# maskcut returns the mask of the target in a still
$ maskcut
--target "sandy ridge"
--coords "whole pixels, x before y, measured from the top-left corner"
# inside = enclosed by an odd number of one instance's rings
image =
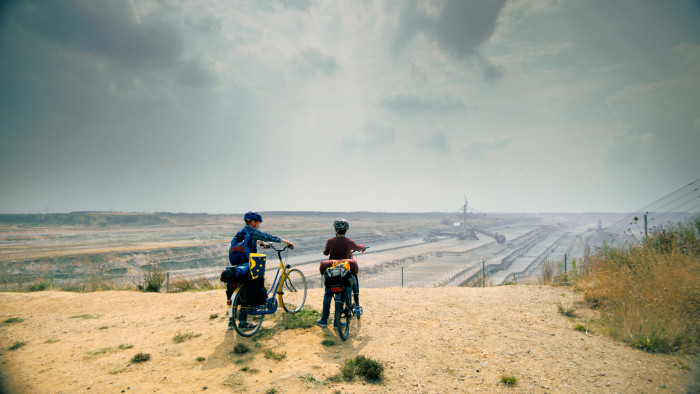
[[[573,330],[574,323],[590,325],[589,319],[596,317],[592,311],[580,310],[581,316],[571,319],[557,313],[556,302],[571,306],[580,296],[566,289],[541,286],[504,286],[487,288],[363,289],[361,300],[366,313],[349,340],[343,344],[331,330],[316,327],[283,331],[256,347],[253,339],[238,339],[235,332],[226,330],[224,291],[163,294],[117,291],[89,293],[48,292],[30,293],[0,293],[0,322],[16,316],[25,321],[0,325],[1,385],[23,393],[124,392],[128,393],[261,392],[293,393],[302,391],[331,392],[531,392],[538,393],[603,392],[642,393],[657,392],[682,392],[689,374],[680,367],[677,356],[654,355],[630,348],[599,333],[585,333]],[[384,364],[385,376],[380,384],[328,381],[346,360],[361,353]],[[322,295],[320,289],[310,289],[307,305],[320,310]],[[239,341],[253,349],[252,355],[236,356],[230,352]],[[504,386],[499,379],[505,373],[519,378],[515,389]],[[139,365],[128,362],[138,352],[150,353],[152,359]],[[286,355],[280,362],[263,357],[264,348]],[[173,343],[173,336],[184,333],[199,335],[182,343]],[[327,338],[339,344],[328,348],[320,343]],[[7,350],[16,342],[27,343],[16,350]],[[118,349],[121,344],[133,345],[127,349]]]

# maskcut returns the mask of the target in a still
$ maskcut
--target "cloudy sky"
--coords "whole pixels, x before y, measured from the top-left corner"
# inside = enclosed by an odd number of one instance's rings
[[[700,177],[700,1],[614,0],[363,0],[251,0],[0,1],[0,213],[90,210],[234,213],[252,210],[379,211],[397,212],[458,211],[465,197],[480,212],[628,212],[641,208]]]

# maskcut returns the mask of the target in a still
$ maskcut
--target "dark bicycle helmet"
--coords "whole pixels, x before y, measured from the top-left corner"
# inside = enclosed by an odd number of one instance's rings
[[[350,226],[348,221],[342,218],[341,218],[334,220],[333,226],[335,230],[343,230],[347,231],[348,230]]]
[[[258,213],[254,211],[249,211],[244,215],[244,219],[246,222],[253,221],[261,222],[263,221],[262,216]]]

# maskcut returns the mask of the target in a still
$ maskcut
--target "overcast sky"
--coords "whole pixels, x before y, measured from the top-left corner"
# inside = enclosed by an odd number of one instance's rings
[[[427,1],[351,0],[167,0],[97,1],[63,0],[59,1],[0,1],[0,213],[29,213],[89,210],[235,213],[256,210],[427,212],[459,210],[465,195],[473,207],[482,212],[633,212],[700,177],[700,2],[643,0],[433,0]]]

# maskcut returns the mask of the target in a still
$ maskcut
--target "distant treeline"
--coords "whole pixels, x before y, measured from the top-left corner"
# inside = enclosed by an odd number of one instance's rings
[[[26,214],[0,214],[0,224],[11,225],[26,225],[30,226],[49,225],[86,225],[97,226],[120,225],[145,225],[166,224],[171,222],[164,219],[159,215],[155,214],[112,213],[94,212],[72,212],[70,213]]]

